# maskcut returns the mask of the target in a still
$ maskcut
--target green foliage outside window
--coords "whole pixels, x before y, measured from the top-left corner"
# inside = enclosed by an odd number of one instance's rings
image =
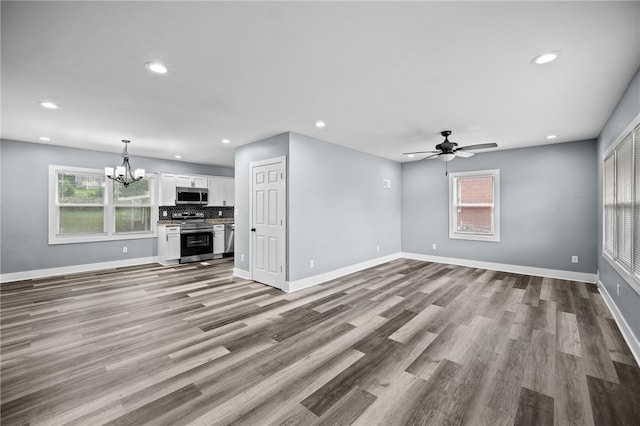
[[[104,232],[104,207],[92,207],[60,206],[59,231],[60,234],[95,234]]]
[[[60,174],[58,181],[58,202],[61,204],[104,204],[104,177],[95,175],[69,174]]]
[[[57,176],[59,216],[58,223],[59,234],[68,235],[77,235],[100,234],[107,232],[110,227],[117,233],[143,232],[151,230],[151,183],[147,178],[126,186],[109,181],[105,183],[105,177],[99,174],[83,173],[58,172]],[[105,200],[105,184],[113,185],[112,189],[112,200]],[[114,225],[105,223],[107,213],[112,207],[114,214]]]

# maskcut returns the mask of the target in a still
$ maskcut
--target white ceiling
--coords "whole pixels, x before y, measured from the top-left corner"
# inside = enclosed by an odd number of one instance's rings
[[[186,162],[232,166],[235,147],[286,131],[293,131],[394,160],[406,161],[401,152],[431,149],[442,140],[438,132],[449,128],[460,145],[495,142],[503,149],[550,143],[544,136],[554,133],[558,142],[596,138],[640,64],[640,2],[119,2],[2,2],[1,46],[2,138],[34,142],[41,136],[49,136],[52,144],[120,153],[123,139],[131,139],[130,154],[170,159],[180,154]],[[555,49],[562,53],[556,62],[536,67],[529,62],[535,55]],[[152,75],[143,65],[150,61],[160,61],[170,69],[166,75]],[[54,111],[42,108],[36,102],[49,99],[62,107]],[[320,118],[328,124],[323,130],[313,125]],[[223,137],[233,142],[222,146]]]

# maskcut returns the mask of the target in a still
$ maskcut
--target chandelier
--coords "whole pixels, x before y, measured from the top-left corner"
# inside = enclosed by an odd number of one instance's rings
[[[117,182],[122,183],[125,187],[134,182],[139,181],[144,178],[145,173],[145,169],[136,169],[133,173],[129,161],[129,155],[127,149],[127,145],[131,142],[128,140],[121,140],[125,145],[122,154],[123,160],[122,165],[115,168],[115,175],[114,172],[114,168],[110,167],[105,167],[105,176]]]

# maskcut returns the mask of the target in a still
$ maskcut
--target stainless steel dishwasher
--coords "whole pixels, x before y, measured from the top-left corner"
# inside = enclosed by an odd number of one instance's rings
[[[225,254],[234,252],[234,234],[235,224],[225,224],[225,234],[224,232],[225,239],[225,250],[224,252]]]

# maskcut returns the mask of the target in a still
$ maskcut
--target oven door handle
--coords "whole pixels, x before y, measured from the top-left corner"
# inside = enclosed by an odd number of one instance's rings
[[[205,233],[213,233],[213,230],[205,229],[206,230],[201,229],[199,230],[183,230],[179,233],[183,235],[186,234]]]

